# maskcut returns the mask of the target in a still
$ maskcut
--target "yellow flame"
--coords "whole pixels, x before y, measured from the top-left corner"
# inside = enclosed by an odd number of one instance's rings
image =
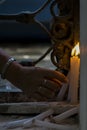
[[[72,50],[71,55],[72,56],[76,56],[80,54],[79,41]]]

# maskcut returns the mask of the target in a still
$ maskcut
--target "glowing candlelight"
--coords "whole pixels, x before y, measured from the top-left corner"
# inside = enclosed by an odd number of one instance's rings
[[[80,53],[79,43],[79,41],[73,49],[72,48],[71,56],[78,56]]]
[[[78,93],[79,83],[78,85],[79,81],[79,74],[80,62],[80,58],[77,56],[80,54],[79,43],[72,49],[71,55],[72,57],[70,59],[70,79],[69,94],[69,98],[72,104],[73,103],[77,103],[78,101]]]

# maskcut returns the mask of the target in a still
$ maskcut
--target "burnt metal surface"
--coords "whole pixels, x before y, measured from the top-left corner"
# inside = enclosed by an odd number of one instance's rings
[[[51,54],[51,59],[55,66],[57,66],[57,69],[60,71],[62,71],[62,73],[67,74],[68,70],[69,72],[70,64],[70,60],[69,60],[71,55],[71,51],[73,47],[79,40],[79,0],[75,1],[76,0],[56,0],[52,6],[52,9],[54,5],[55,7],[55,4],[58,4],[58,7],[60,10],[59,16],[56,16],[53,12],[53,18],[54,16],[52,27],[51,29],[53,38],[52,39],[52,40],[54,44],[53,48],[53,52]]]

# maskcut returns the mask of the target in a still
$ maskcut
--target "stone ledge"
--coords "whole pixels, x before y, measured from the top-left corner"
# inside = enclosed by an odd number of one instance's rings
[[[52,109],[50,108],[54,109],[55,114],[59,114],[64,112],[78,105],[79,104],[73,104],[75,105],[65,102],[25,102],[23,103],[1,103],[0,106],[0,113],[3,114],[37,114],[47,110],[48,109]]]

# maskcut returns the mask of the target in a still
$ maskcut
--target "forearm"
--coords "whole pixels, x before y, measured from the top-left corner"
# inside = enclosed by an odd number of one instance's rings
[[[20,78],[22,74],[20,73],[22,72],[21,69],[21,65],[19,64],[15,61],[13,62],[12,62],[10,66],[8,68],[5,75],[5,78],[15,85],[16,86],[20,87],[21,78]]]
[[[0,51],[0,75],[1,73],[3,68],[6,63],[10,57],[9,55],[5,53],[1,48]]]

